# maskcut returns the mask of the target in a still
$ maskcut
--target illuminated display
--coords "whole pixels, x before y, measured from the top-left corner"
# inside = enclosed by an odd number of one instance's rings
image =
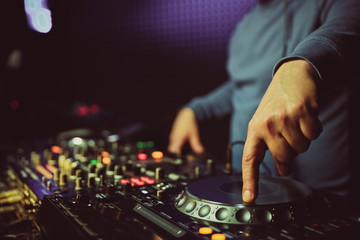
[[[28,19],[28,23],[31,28],[36,31],[42,33],[47,33],[51,30],[52,26],[52,23],[51,12],[48,8],[47,0],[24,0],[25,11]]]

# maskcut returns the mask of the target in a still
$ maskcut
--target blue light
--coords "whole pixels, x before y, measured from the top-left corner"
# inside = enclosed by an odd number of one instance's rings
[[[41,33],[47,33],[51,30],[52,26],[52,23],[51,12],[48,8],[47,4],[47,0],[24,0],[25,11],[27,15],[29,25],[32,29]]]

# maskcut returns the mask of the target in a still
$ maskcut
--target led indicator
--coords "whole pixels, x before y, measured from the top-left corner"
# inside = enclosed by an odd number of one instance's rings
[[[155,183],[155,180],[153,179],[148,178],[150,177],[143,176],[139,178],[141,179],[141,181],[145,182],[147,184],[151,185]]]
[[[93,104],[91,105],[90,105],[89,109],[92,114],[96,114],[99,113],[100,109],[98,105],[97,104]]]
[[[147,154],[144,153],[140,153],[137,155],[138,159],[143,161],[147,159]]]
[[[126,179],[121,179],[120,182],[122,185],[127,184],[125,183],[130,183],[130,180]]]
[[[94,159],[92,160],[90,160],[90,164],[93,165],[97,165],[98,161],[99,160]]]
[[[103,157],[109,157],[110,156],[109,152],[105,151],[103,151],[99,154]]]
[[[77,108],[77,114],[80,116],[85,116],[89,115],[90,110],[89,107],[85,106],[81,106]]]
[[[136,142],[137,149],[138,148],[144,148],[145,146],[144,142],[140,141]]]
[[[19,101],[15,100],[12,100],[10,103],[10,108],[13,110],[18,110],[20,106]]]
[[[146,144],[147,147],[149,148],[153,148],[154,146],[154,142],[152,141],[148,141]]]
[[[208,234],[212,234],[213,230],[209,227],[202,227],[198,230],[199,234],[204,234],[204,235]]]
[[[227,237],[223,234],[217,233],[219,234],[214,234],[211,236],[211,240],[225,240],[226,238]]]
[[[56,154],[60,154],[62,151],[61,147],[55,145],[51,147],[51,152],[55,153]]]
[[[110,164],[111,162],[111,158],[107,157],[103,157],[102,159],[102,163],[106,165],[106,164]]]
[[[164,154],[160,151],[154,151],[152,154],[152,158],[156,159],[160,159],[163,158]]]

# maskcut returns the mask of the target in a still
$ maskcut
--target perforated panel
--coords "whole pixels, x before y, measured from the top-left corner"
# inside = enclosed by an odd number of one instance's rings
[[[88,0],[73,9],[75,22],[72,23],[73,29],[78,35],[79,39],[82,43],[90,43],[111,48],[116,48],[121,51],[136,51],[143,50],[154,51],[154,49],[159,49],[163,51],[175,52],[188,55],[197,59],[200,58],[209,60],[214,58],[223,57],[226,53],[226,48],[229,37],[235,25],[242,17],[254,4],[257,0],[228,0],[224,1],[216,0],[142,0],[100,1]]]

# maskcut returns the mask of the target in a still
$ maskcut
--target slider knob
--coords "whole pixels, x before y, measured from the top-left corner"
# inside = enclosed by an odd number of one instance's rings
[[[156,193],[157,198],[160,200],[164,199],[164,197],[165,193],[164,195],[165,191],[163,190],[158,190]]]
[[[63,172],[60,176],[60,184],[58,184],[62,187],[67,186],[68,182],[68,176],[64,173]]]
[[[81,191],[83,187],[82,186],[82,179],[79,177],[77,177],[75,181],[75,191]]]
[[[215,163],[213,159],[208,159],[206,163],[206,167],[207,175],[210,176],[214,176],[216,171],[215,167]]]
[[[89,177],[88,176],[87,183],[87,187],[89,188],[91,188],[95,187],[96,183],[95,181],[95,177],[93,176]]]
[[[56,167],[54,174],[54,181],[57,183],[59,183],[60,179],[60,175],[61,173],[59,169],[57,168]]]
[[[199,179],[200,177],[200,167],[198,166],[197,165],[194,169],[194,179]]]
[[[140,176],[141,175],[142,165],[140,164],[136,164],[134,168],[134,172],[133,170],[135,176]]]
[[[163,168],[159,167],[158,166],[155,170],[155,180],[158,184],[161,180],[163,180],[165,176],[165,172]]]

